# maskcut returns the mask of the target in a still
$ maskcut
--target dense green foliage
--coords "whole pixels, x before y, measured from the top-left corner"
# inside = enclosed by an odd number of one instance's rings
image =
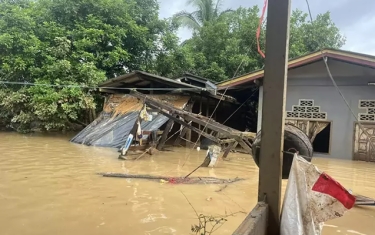
[[[69,85],[94,87],[107,78],[135,69],[148,70],[152,69],[154,58],[164,46],[160,42],[169,31],[168,23],[158,18],[158,5],[156,0],[74,0],[46,0],[32,1],[22,0],[18,1],[4,0],[0,2],[0,70],[1,80],[43,84],[47,86],[36,86],[2,85],[0,91],[0,119],[3,124],[20,131],[38,128],[47,130],[69,128],[71,123],[88,123],[95,118],[96,99],[93,89],[70,88],[64,87],[52,87],[47,85]]]
[[[189,59],[186,60],[190,62],[188,69],[191,72],[216,81],[220,81],[226,79],[262,68],[264,64],[264,60],[257,51],[256,33],[259,23],[259,16],[260,12],[258,6],[250,8],[240,8],[219,18],[216,18],[211,21],[206,20],[204,26],[193,32],[193,36],[182,44],[184,50],[190,52],[185,54]],[[292,11],[290,30],[290,58],[294,58],[317,50],[322,47],[339,48],[344,45],[345,39],[331,20],[329,12],[323,14],[319,14],[312,25],[308,19],[308,14],[304,13],[299,10]],[[260,45],[264,52],[265,42],[265,25],[262,24],[260,41]]]
[[[41,86],[34,86],[7,84],[0,84],[0,126],[7,126],[19,131],[28,131],[33,129],[52,130],[70,129],[74,123],[87,124],[95,118],[100,100],[94,88],[103,81],[114,76],[134,70],[143,70],[172,78],[186,71],[218,81],[258,69],[263,66],[263,60],[257,51],[255,34],[259,19],[259,11],[258,7],[221,11],[220,6],[221,1],[205,0],[188,1],[197,8],[194,13],[180,12],[171,21],[158,18],[158,0],[0,0],[0,80],[6,81],[45,84]],[[290,56],[295,57],[316,50],[321,45],[328,47],[339,48],[344,44],[345,40],[330,19],[329,13],[318,15],[313,25],[308,22],[307,15],[299,11],[293,11],[291,22]],[[176,31],[181,26],[193,28],[193,36],[180,45]],[[261,46],[264,47],[264,38],[265,34],[263,25],[262,30]]]

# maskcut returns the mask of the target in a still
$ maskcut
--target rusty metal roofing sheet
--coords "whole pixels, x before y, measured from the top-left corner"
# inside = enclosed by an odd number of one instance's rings
[[[143,102],[133,96],[127,95],[111,95],[104,106],[102,114],[93,122],[73,138],[72,137],[71,142],[93,146],[109,147],[120,148],[125,142],[136,121],[143,106]],[[190,98],[186,96],[168,95],[152,95],[151,97],[161,102],[166,102],[173,105],[175,108],[183,109]],[[144,131],[154,131],[160,128],[168,119],[168,118],[161,114],[153,115],[152,121],[141,121],[141,129]]]

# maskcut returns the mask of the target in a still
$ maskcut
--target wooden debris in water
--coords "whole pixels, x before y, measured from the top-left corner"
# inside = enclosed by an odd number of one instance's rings
[[[180,177],[165,177],[161,176],[141,175],[136,175],[117,173],[98,173],[104,177],[124,178],[131,179],[145,179],[154,181],[158,181],[160,182],[162,180],[172,184],[226,184],[233,183],[239,181],[244,180],[243,178],[239,178],[237,177],[233,179],[221,179],[213,177],[192,177],[188,178]]]

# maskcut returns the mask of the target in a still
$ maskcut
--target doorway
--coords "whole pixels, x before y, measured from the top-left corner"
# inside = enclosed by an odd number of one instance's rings
[[[330,153],[331,131],[331,123],[328,123],[328,124],[323,130],[318,133],[312,143],[314,152],[324,154],[328,154]]]

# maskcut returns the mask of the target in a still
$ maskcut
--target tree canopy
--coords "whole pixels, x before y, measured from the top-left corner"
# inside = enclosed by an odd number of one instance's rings
[[[259,16],[260,12],[258,6],[250,8],[240,8],[213,22],[208,22],[197,31],[193,33],[193,36],[182,44],[186,56],[190,58],[190,63],[191,67],[187,68],[189,72],[196,73],[216,81],[227,79],[262,68],[264,64],[264,60],[257,51],[256,32],[259,22]],[[291,15],[290,36],[290,52],[289,57],[294,58],[317,50],[322,47],[339,48],[343,46],[345,42],[345,38],[331,20],[329,12],[317,15],[312,25],[308,19],[308,15],[297,9],[293,11]],[[260,44],[264,51],[265,43],[265,30],[266,24],[261,26],[261,33]]]
[[[77,123],[84,125],[92,121],[100,109],[101,100],[95,88],[98,84],[107,79],[130,71],[141,70],[169,77],[174,77],[185,72],[189,72],[218,81],[255,70],[263,67],[264,60],[257,52],[255,33],[259,22],[259,10],[257,6],[233,10],[221,11],[221,1],[205,0],[191,0],[187,2],[196,8],[193,13],[179,12],[171,19],[160,19],[158,13],[159,7],[156,0],[0,0],[0,79],[9,83],[0,85],[0,126],[6,126],[19,131],[28,131],[33,129],[52,130],[70,129]],[[308,21],[307,14],[296,9],[291,16],[290,57],[295,57],[316,50],[321,46],[339,48],[345,43],[345,39],[330,18],[329,13],[318,15],[313,25]],[[192,37],[180,45],[177,33],[177,28],[191,25],[194,30]],[[265,25],[262,25],[261,44],[264,48]],[[14,84],[8,82],[40,84],[35,86]]]
[[[233,11],[230,9],[226,9],[228,10],[221,11],[220,7],[221,7],[223,0],[215,0],[217,1],[209,0],[187,0],[188,5],[193,6],[196,10],[190,13],[186,11],[181,11],[177,13],[173,16],[174,20],[182,26],[189,28],[195,31],[199,30],[205,23],[210,22],[215,22],[221,17]]]
[[[27,0],[2,0],[0,4],[0,72],[1,80],[44,84],[44,86],[34,86],[2,85],[0,91],[0,121],[17,130],[28,130],[32,128],[53,129],[63,129],[69,127],[70,123],[79,123],[87,124],[95,118],[96,99],[93,87],[108,78],[133,70],[152,70],[154,58],[163,48],[164,35],[168,32],[169,23],[158,18],[158,5],[156,0],[42,0],[37,1]],[[78,86],[88,87],[83,89]]]

